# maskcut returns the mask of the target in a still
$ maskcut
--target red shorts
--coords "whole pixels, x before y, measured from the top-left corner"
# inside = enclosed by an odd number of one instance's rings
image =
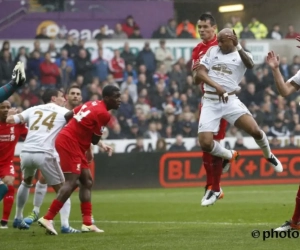
[[[81,173],[81,169],[89,169],[89,167],[85,154],[81,149],[77,141],[72,140],[68,137],[62,134],[59,134],[55,142],[55,146],[60,158],[60,163],[63,173],[71,173],[80,175]]]
[[[15,177],[15,172],[14,165],[11,163],[6,163],[8,164],[0,165],[0,178],[4,178],[6,176],[11,176]]]
[[[226,120],[222,119],[221,119],[218,133],[214,135],[213,139],[214,138],[216,140],[223,140],[225,137],[227,125],[228,124]],[[200,105],[200,114],[201,116],[201,111],[202,105]]]

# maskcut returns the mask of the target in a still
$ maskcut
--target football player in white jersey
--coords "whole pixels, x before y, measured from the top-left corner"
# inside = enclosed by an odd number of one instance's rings
[[[279,68],[280,62],[279,56],[277,55],[272,51],[268,53],[267,59],[267,63],[270,67],[272,69],[272,73],[274,78],[277,89],[280,95],[284,97],[288,96],[293,93],[300,90],[300,70],[292,77],[286,82],[284,80]],[[298,190],[296,196],[296,202],[293,215],[291,219],[286,221],[286,222],[279,227],[274,230],[277,231],[283,231],[296,230],[300,230],[300,187],[299,185]],[[300,36],[295,39],[300,42]],[[296,47],[300,48],[300,46]]]
[[[208,152],[213,155],[221,157],[225,160],[223,164],[236,160],[238,156],[238,152],[233,150],[229,150],[221,146],[218,142],[213,140],[213,135],[218,131],[221,118],[223,118],[236,127],[243,130],[251,136],[252,136],[262,151],[264,156],[272,166],[276,172],[282,172],[283,168],[281,163],[272,153],[266,135],[259,127],[249,111],[236,95],[236,91],[240,89],[239,85],[247,68],[252,69],[254,65],[251,54],[244,51],[242,47],[238,42],[236,35],[232,30],[227,28],[220,31],[217,36],[218,42],[218,46],[211,47],[206,54],[201,60],[199,68],[196,77],[196,84],[204,82],[204,87],[205,93],[203,97],[203,103],[198,130],[198,136],[201,147],[204,151]],[[221,193],[212,190],[202,205],[207,206],[215,203]]]
[[[34,222],[36,222],[39,216],[40,208],[42,204],[48,188],[45,178],[41,175],[37,183],[36,183],[34,196],[33,203],[34,208],[30,214],[22,220],[26,223],[21,223],[19,227],[21,229],[29,229],[29,226]],[[82,98],[81,88],[77,85],[71,85],[68,89],[65,98],[66,98],[66,102],[65,106],[68,110],[72,110],[76,107],[81,104]],[[69,198],[64,205],[60,212],[61,224],[61,233],[77,233],[77,230],[69,226],[69,219],[71,208],[71,202]],[[56,158],[59,158],[58,154]]]
[[[33,107],[26,110],[19,114],[7,117],[7,123],[27,123],[28,127],[28,134],[25,141],[20,155],[21,163],[21,168],[23,175],[23,180],[17,192],[16,213],[14,224],[19,226],[24,223],[23,221],[23,209],[28,199],[29,193],[36,170],[40,170],[48,185],[53,187],[56,193],[57,193],[65,181],[64,176],[60,167],[54,144],[56,138],[59,132],[65,125],[66,121],[64,116],[69,110],[63,107],[65,99],[61,91],[54,89],[47,89],[42,98],[45,104]],[[74,230],[79,233],[79,230]]]

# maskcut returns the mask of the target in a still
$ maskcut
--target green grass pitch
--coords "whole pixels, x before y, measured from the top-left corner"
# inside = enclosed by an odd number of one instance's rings
[[[203,188],[161,189],[127,190],[101,191],[93,191],[93,213],[98,227],[106,231],[102,234],[90,233],[84,234],[64,235],[60,234],[59,214],[56,218],[55,227],[60,235],[56,236],[45,235],[45,231],[36,224],[32,225],[30,230],[22,231],[12,228],[11,221],[8,229],[0,230],[0,250],[52,250],[56,249],[63,250],[71,249],[76,250],[96,249],[115,250],[141,250],[145,249],[158,250],[174,249],[183,250],[203,249],[216,250],[226,249],[239,250],[257,249],[266,250],[298,249],[300,239],[268,239],[263,241],[262,237],[256,239],[252,238],[251,233],[254,229],[262,230],[269,230],[278,226],[291,217],[294,209],[295,197],[298,187],[297,185],[278,185],[274,186],[260,186],[224,187],[225,197],[214,205],[209,207],[200,207],[200,200],[203,194]],[[76,228],[81,228],[81,217],[79,208],[78,193],[74,193],[72,197],[71,225]],[[54,194],[47,194],[42,210],[43,215],[54,197]],[[32,193],[25,209],[25,215],[32,209]],[[2,205],[0,205],[0,211],[2,214]],[[13,208],[12,219],[15,212]]]

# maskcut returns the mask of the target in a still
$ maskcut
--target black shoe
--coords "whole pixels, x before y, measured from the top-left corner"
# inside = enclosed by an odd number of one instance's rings
[[[278,160],[272,153],[270,158],[266,158],[269,163],[271,163],[272,166],[276,172],[281,172],[283,171],[283,167],[279,160]]]
[[[9,228],[7,226],[8,222],[3,220],[1,220],[0,223],[2,229],[5,228]]]

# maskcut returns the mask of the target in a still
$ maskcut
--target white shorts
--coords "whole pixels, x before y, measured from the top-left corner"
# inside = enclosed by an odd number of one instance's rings
[[[38,169],[40,170],[48,185],[52,186],[55,185],[63,183],[65,180],[64,176],[58,161],[54,156],[48,153],[38,152],[21,152],[20,156],[21,164],[21,169],[23,174],[23,178],[25,179],[29,177],[35,176],[36,170]]]
[[[235,123],[238,118],[245,114],[251,115],[250,111],[247,108],[239,99],[236,95],[229,95],[228,103],[224,103],[217,98],[220,98],[216,95],[209,94],[205,94],[203,98],[201,113],[199,123],[198,129],[198,133],[203,132],[211,132],[215,133],[219,131],[220,121],[222,118],[232,125]]]

